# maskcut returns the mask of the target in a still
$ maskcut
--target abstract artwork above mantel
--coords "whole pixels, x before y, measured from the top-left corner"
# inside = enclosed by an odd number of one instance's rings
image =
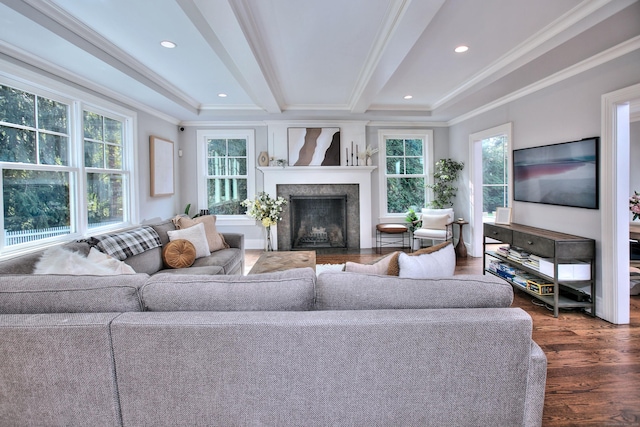
[[[288,164],[291,166],[340,166],[340,128],[288,128]]]

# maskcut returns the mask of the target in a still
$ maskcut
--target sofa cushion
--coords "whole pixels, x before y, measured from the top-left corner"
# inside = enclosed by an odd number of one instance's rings
[[[454,250],[453,245],[449,244],[436,251],[415,256],[409,256],[408,254],[401,252],[398,259],[399,269],[399,277],[410,278],[426,278],[449,277],[454,275],[456,263],[456,256]]]
[[[124,262],[129,265],[138,273],[154,274],[164,268],[162,257],[162,248],[158,247],[134,256],[127,258]]]
[[[185,229],[196,225],[202,223],[204,227],[209,249],[212,252],[227,248],[230,246],[225,241],[223,235],[219,233],[216,228],[216,215],[205,215],[192,219],[186,216],[179,215],[172,219],[177,229]]]
[[[162,253],[163,262],[167,267],[179,269],[191,266],[196,258],[196,250],[194,245],[189,241],[185,239],[178,239],[170,242],[164,246]]]
[[[146,226],[141,226],[133,229],[115,233],[96,236],[91,238],[93,245],[103,252],[114,257],[119,260],[123,260],[127,258],[161,246],[161,242],[158,234],[152,227]]]
[[[425,229],[440,229],[445,230],[446,226],[450,221],[449,215],[447,214],[434,215],[428,214],[423,214],[421,220],[422,218],[422,224],[420,228]]]
[[[351,272],[361,273],[380,274],[384,275],[389,274],[389,267],[392,261],[394,260],[395,252],[394,252],[375,260],[373,263],[363,264],[347,261],[345,265],[344,271]]]
[[[110,325],[119,313],[53,313],[34,315],[26,314],[0,315],[0,353],[2,360],[0,367],[0,397],[1,425],[6,426],[118,426],[122,423],[112,348]]]
[[[210,266],[193,266],[177,269],[165,269],[161,270],[161,273],[171,275],[171,274],[180,275],[225,275],[223,267],[219,266],[212,265]]]
[[[203,224],[198,224],[192,227],[180,230],[168,231],[169,239],[171,241],[181,239],[185,239],[189,241],[194,245],[196,252],[196,258],[207,257],[210,253],[209,246],[207,240]]]
[[[243,274],[243,271],[237,271],[242,264],[243,258],[243,253],[241,249],[233,248],[212,252],[209,256],[197,259],[195,261],[191,268],[196,267],[206,267],[211,266],[222,267],[224,272],[223,274],[229,275],[230,274]]]
[[[440,250],[448,245],[450,245],[453,243],[446,241],[441,243],[428,247],[420,249],[414,252],[407,254],[409,256],[417,256],[432,253]],[[398,262],[401,251],[397,251],[391,254],[392,258],[390,262],[389,267],[388,274],[394,276],[399,276],[400,267]]]
[[[316,273],[310,268],[304,268],[271,273],[259,274],[248,276],[211,276],[170,274],[160,273],[151,277],[141,289],[141,297],[146,311],[292,311],[309,310],[313,308]]]
[[[316,286],[316,310],[354,310],[387,309],[456,308],[472,308],[509,307],[513,300],[513,288],[505,281],[492,275],[460,275],[447,278],[423,279],[400,278],[391,276],[340,272],[328,272],[318,275]]]
[[[144,274],[134,275],[100,276],[40,275],[5,275],[0,283],[0,313],[4,314],[69,313],[83,313],[142,311],[141,305],[138,293],[139,288],[146,282],[148,275]]]

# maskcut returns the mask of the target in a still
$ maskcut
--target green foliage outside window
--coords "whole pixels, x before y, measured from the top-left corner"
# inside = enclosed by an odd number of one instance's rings
[[[245,213],[245,208],[240,204],[248,197],[247,190],[247,140],[243,138],[218,138],[208,140],[207,147],[207,166],[208,170],[207,191],[207,202],[210,213],[217,215],[241,215]]]
[[[410,206],[425,206],[425,191],[424,141],[420,138],[390,138],[386,140],[385,147],[387,194],[387,213],[405,213]]]
[[[4,244],[10,245],[72,232],[76,225],[72,223],[72,200],[86,197],[88,227],[123,221],[126,175],[123,171],[123,146],[124,122],[84,110],[82,119],[84,140],[84,157],[86,172],[86,193],[73,196],[78,187],[76,183],[79,177],[71,166],[83,166],[71,164],[70,124],[71,110],[68,104],[0,84],[0,162],[4,162],[1,169],[4,224],[7,235],[12,234],[11,240],[7,239]]]
[[[507,146],[504,135],[499,137],[489,138],[482,142],[483,184],[483,211],[488,213],[495,212],[496,207],[508,207]]]

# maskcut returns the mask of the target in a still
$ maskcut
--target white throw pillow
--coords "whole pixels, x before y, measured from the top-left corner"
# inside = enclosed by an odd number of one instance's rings
[[[171,230],[167,231],[170,241],[181,239],[185,239],[191,242],[194,246],[196,250],[196,259],[210,255],[210,251],[205,230],[204,224],[200,223],[189,228],[178,230]]]
[[[422,224],[421,228],[428,229],[440,229],[444,230],[449,222],[450,218],[448,214],[439,215],[435,215],[423,214],[422,217]]]
[[[130,266],[123,261],[121,261],[111,256],[100,251],[94,247],[92,247],[86,259],[90,261],[97,265],[108,268],[115,274],[136,274],[135,270]]]
[[[412,278],[428,278],[449,277],[453,276],[455,271],[456,259],[453,245],[450,244],[435,252],[416,256],[410,256],[401,251],[398,260],[399,266],[399,277]]]

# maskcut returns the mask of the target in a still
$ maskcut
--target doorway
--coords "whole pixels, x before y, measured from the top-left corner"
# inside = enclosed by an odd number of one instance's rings
[[[512,172],[509,157],[512,134],[512,123],[507,123],[477,133],[471,134],[469,138],[471,152],[470,157],[471,161],[470,176],[471,183],[470,188],[471,211],[470,215],[471,245],[470,252],[472,256],[478,257],[482,256],[483,224],[485,220],[493,221],[490,210],[501,203],[505,206],[511,206],[511,189],[508,183]],[[483,144],[486,147],[494,144],[494,148],[502,147],[505,162],[500,170],[499,159],[495,159],[491,162],[485,162],[485,157],[491,154],[488,150],[483,150]],[[495,167],[493,171],[485,173],[484,164],[493,163]],[[499,157],[496,149],[494,153]]]
[[[602,300],[598,316],[614,324],[628,324],[630,315],[629,274],[629,212],[628,208],[629,188],[629,164],[630,146],[629,135],[630,103],[640,101],[640,84],[602,95],[602,144],[601,149],[602,159],[602,199],[601,232],[602,240],[601,244]]]

